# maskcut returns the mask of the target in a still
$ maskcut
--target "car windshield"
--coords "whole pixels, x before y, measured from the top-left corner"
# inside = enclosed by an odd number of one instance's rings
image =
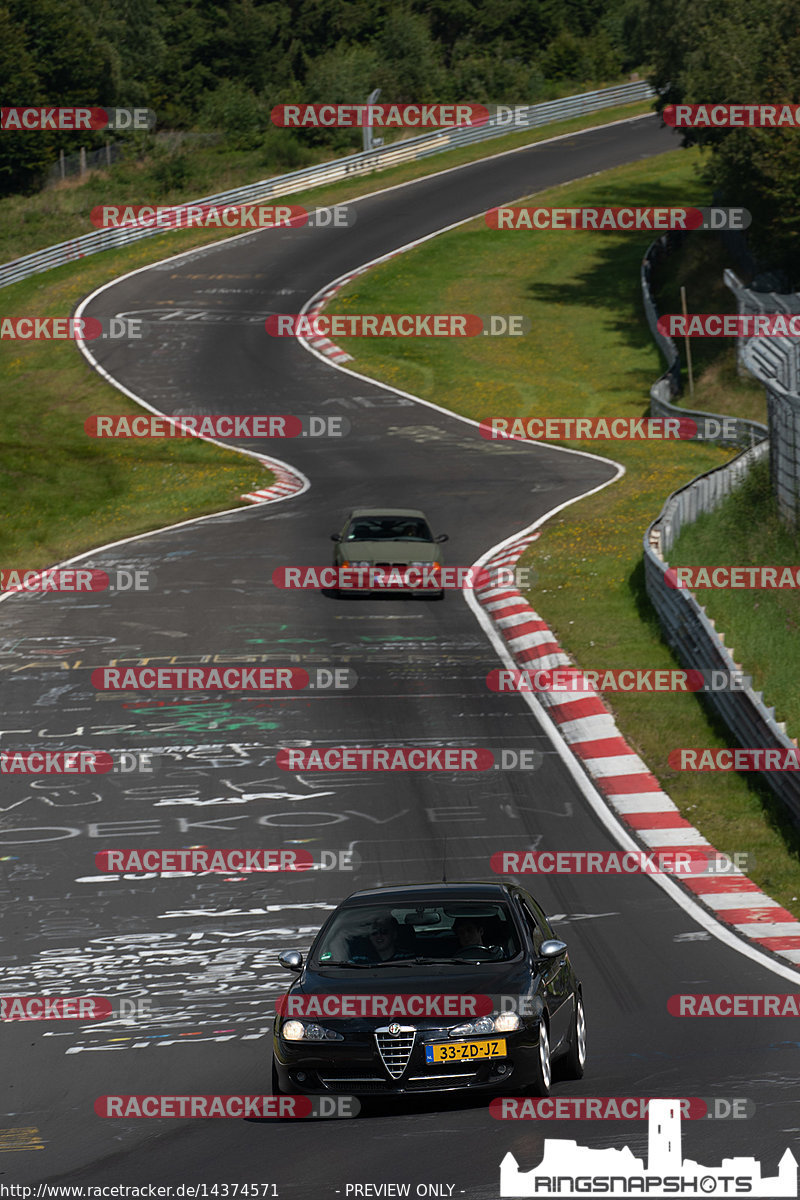
[[[432,534],[425,520],[414,516],[378,516],[358,516],[350,522],[344,537],[344,541],[382,541],[386,540],[422,542],[433,542]]]
[[[343,907],[335,914],[312,950],[310,957],[314,966],[375,966],[388,963],[505,961],[519,953],[519,944],[508,906],[503,903],[459,901],[444,901],[415,905],[356,905]]]

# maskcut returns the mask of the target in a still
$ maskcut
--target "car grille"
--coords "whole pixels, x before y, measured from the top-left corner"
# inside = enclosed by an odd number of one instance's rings
[[[365,1074],[363,1075],[337,1076],[332,1077],[320,1075],[320,1081],[328,1090],[347,1094],[351,1094],[354,1090],[360,1093],[385,1093],[389,1085],[386,1080],[375,1076]]]
[[[414,1045],[416,1030],[412,1027],[402,1027],[398,1035],[393,1036],[386,1030],[376,1030],[375,1035],[376,1043],[382,1060],[392,1078],[397,1079],[402,1075],[406,1068]]]

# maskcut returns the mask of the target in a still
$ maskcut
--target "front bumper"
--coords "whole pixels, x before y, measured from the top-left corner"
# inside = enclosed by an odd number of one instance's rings
[[[505,1035],[507,1053],[505,1057],[447,1063],[426,1063],[425,1046],[444,1041],[465,1042],[478,1039],[446,1037],[440,1032],[418,1031],[405,1067],[396,1078],[385,1065],[372,1034],[351,1035],[345,1043],[288,1043],[278,1036],[274,1040],[274,1062],[281,1090],[291,1094],[332,1094],[394,1096],[473,1089],[487,1089],[499,1092],[520,1087],[534,1069],[538,1052],[535,1031],[519,1031]]]

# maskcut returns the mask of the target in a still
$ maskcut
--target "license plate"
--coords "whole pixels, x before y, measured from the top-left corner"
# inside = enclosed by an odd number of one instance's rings
[[[444,1043],[425,1047],[426,1063],[433,1063],[503,1057],[506,1055],[506,1039],[498,1039],[476,1042]]]

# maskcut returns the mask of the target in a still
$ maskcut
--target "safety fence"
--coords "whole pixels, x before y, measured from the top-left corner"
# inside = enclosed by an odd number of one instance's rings
[[[188,202],[193,205],[220,206],[264,202],[335,181],[368,174],[452,149],[580,115],[653,97],[656,93],[644,80],[524,107],[524,120],[511,125],[493,116],[486,125],[435,131],[303,169]],[[120,247],[162,232],[162,228],[130,226],[92,232],[35,252],[0,266],[0,287],[110,248]]]
[[[738,441],[760,439],[728,463],[701,475],[668,497],[657,519],[648,527],[643,540],[646,591],[658,615],[664,638],[683,666],[693,670],[734,672],[743,670],[693,592],[687,588],[670,586],[666,580],[669,554],[683,527],[695,521],[700,513],[714,512],[756,463],[771,453],[766,427],[758,422],[737,420],[736,429]],[[775,710],[764,703],[763,694],[748,686],[738,690],[711,691],[703,694],[740,746],[749,748],[788,749],[798,744],[788,736],[784,723],[776,721]],[[721,421],[720,415],[696,412],[671,404],[669,398],[680,393],[680,364],[674,342],[656,331],[658,312],[650,290],[652,268],[661,256],[676,245],[675,238],[669,247],[663,237],[649,248],[642,265],[642,289],[648,320],[652,333],[668,362],[668,369],[651,389],[651,412],[655,415],[711,417]],[[785,805],[793,820],[800,825],[800,771],[765,771],[761,775]]]

